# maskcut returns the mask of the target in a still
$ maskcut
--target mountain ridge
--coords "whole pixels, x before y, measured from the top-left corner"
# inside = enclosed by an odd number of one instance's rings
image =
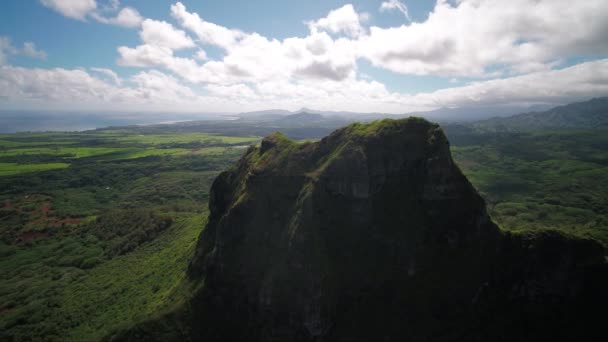
[[[481,130],[506,131],[556,130],[563,129],[595,129],[608,128],[608,97],[592,98],[587,101],[571,103],[549,109],[544,111],[523,113],[507,117],[497,117],[479,121],[470,124],[473,128]]]

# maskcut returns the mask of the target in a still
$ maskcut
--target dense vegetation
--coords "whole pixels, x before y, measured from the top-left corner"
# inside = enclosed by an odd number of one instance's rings
[[[152,136],[140,135],[128,130],[108,130],[82,133],[29,133],[0,136],[0,271],[4,277],[0,289],[0,339],[74,340],[96,340],[120,325],[128,325],[164,308],[178,304],[191,291],[184,275],[196,241],[204,225],[208,189],[216,174],[237,159],[248,144],[258,141],[257,137],[229,137],[204,134],[160,134]]]
[[[588,130],[586,131],[547,131],[531,133],[479,134],[468,133],[465,138],[454,132],[452,151],[454,157],[465,174],[485,198],[492,217],[503,229],[524,231],[528,230],[555,229],[581,236],[592,237],[608,245],[608,130]],[[467,140],[472,142],[463,143],[459,140]]]

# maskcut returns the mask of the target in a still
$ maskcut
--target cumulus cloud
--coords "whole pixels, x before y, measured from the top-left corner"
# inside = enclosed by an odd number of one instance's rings
[[[524,75],[501,79],[474,82],[465,86],[439,90],[429,94],[419,94],[416,98],[434,102],[447,107],[456,107],[480,105],[519,104],[529,105],[534,104],[556,104],[575,101],[592,97],[608,95],[608,59],[583,63],[559,70],[551,70],[532,73]]]
[[[51,102],[60,101],[88,101],[92,99],[114,100],[119,94],[114,87],[88,74],[86,71],[77,69],[73,70],[69,70],[61,68],[49,69],[43,69],[35,68],[31,69],[19,67],[4,66],[0,68],[0,93],[2,97],[9,98],[51,101]]]
[[[176,79],[173,76],[165,74],[156,70],[150,70],[152,71],[142,72],[134,75],[130,80],[134,88],[138,91],[138,95],[141,99],[145,99],[169,103],[173,103],[186,102],[198,99],[198,95],[193,90],[188,87],[183,85]]]
[[[608,60],[602,59],[563,68],[571,57],[597,58],[608,53],[608,22],[604,20],[608,5],[606,1],[567,2],[563,0],[513,0],[508,2],[495,0],[439,0],[425,21],[405,24],[397,27],[366,27],[367,15],[348,5],[328,12],[325,17],[305,23],[310,30],[305,36],[278,39],[219,25],[205,20],[178,1],[169,9],[177,27],[168,22],[141,18],[131,21],[131,27],[140,27],[138,45],[118,47],[117,65],[145,69],[131,77],[121,78],[109,68],[90,68],[86,70],[32,69],[5,66],[0,68],[0,98],[13,102],[20,100],[71,104],[90,103],[102,108],[129,104],[140,108],[197,109],[231,111],[273,108],[297,109],[305,106],[329,110],[366,111],[400,113],[435,109],[441,106],[450,107],[517,103],[526,104],[548,103],[555,104],[608,94]],[[386,85],[373,79],[373,71],[360,72],[358,64],[362,60],[369,61],[372,66],[403,74],[444,76],[450,88],[411,95],[393,91]],[[0,66],[9,56],[38,51],[35,46],[16,48],[0,36]],[[88,15],[96,19],[109,21],[120,7],[119,1],[114,1]],[[388,0],[379,5],[381,11],[393,10],[408,14],[404,2]],[[207,55],[208,46],[219,47],[220,57]],[[97,19],[96,14],[103,13],[102,19]],[[183,53],[177,53],[183,49],[192,49]]]
[[[396,10],[400,12],[404,15],[407,20],[411,22],[408,9],[406,5],[402,2],[398,0],[390,0],[382,3],[379,10],[382,12]]]
[[[97,4],[95,0],[40,0],[41,4],[67,17],[83,21],[86,20],[86,16],[91,13],[97,8]]]
[[[183,31],[175,28],[170,24],[164,21],[160,21],[149,19],[144,20],[139,34],[141,39],[144,43],[156,46],[168,48],[174,50],[194,47],[195,45],[191,38]]]
[[[125,7],[118,12],[116,16],[112,17],[105,17],[98,13],[92,13],[91,15],[98,21],[103,23],[115,25],[130,28],[135,28],[139,27],[144,20],[140,14],[136,9],[129,7]]]
[[[40,0],[41,4],[67,17],[85,22],[87,17],[90,17],[101,23],[115,25],[130,28],[135,28],[140,25],[143,19],[136,9],[129,7],[125,7],[119,10],[120,4],[120,0],[111,0],[99,7],[96,0]],[[116,15],[112,16],[114,12]]]
[[[173,53],[171,49],[164,47],[160,47],[153,45],[143,44],[145,45],[140,45],[134,48],[130,48],[125,46],[119,47],[118,50],[120,56],[116,63],[121,66],[144,67],[168,66],[169,62],[169,59],[173,58]]]
[[[240,30],[233,30],[204,20],[196,13],[188,12],[186,8],[181,2],[178,2],[171,6],[171,15],[179,22],[181,26],[193,32],[202,43],[218,46],[224,49],[228,49],[236,44],[244,35]]]
[[[366,20],[367,15],[362,15],[356,12],[352,4],[347,4],[340,8],[330,11],[326,17],[313,21],[308,22],[307,24],[311,32],[326,31],[333,33],[340,33],[342,32],[354,37],[361,35],[365,31],[361,23]]]
[[[12,103],[25,102],[37,104],[43,109],[49,103],[64,105],[68,109],[76,103],[83,106],[89,104],[104,109],[119,108],[126,105],[133,109],[160,108],[175,110],[193,110],[197,109],[231,111],[261,109],[275,107],[293,109],[309,106],[329,110],[370,111],[400,113],[433,109],[443,105],[449,107],[506,104],[555,104],[608,95],[608,59],[583,63],[563,69],[546,71],[500,79],[475,82],[464,86],[413,95],[407,95],[391,92],[381,83],[374,81],[350,79],[343,82],[306,80],[295,82],[289,80],[261,82],[255,84],[241,83],[229,85],[207,84],[205,88],[209,94],[204,97],[172,76],[156,70],[143,71],[120,83],[105,80],[80,69],[34,69],[6,66],[0,67],[0,97]]]
[[[513,0],[509,1],[491,0],[461,0],[454,2],[439,0],[426,21],[388,28],[370,27],[370,34],[360,40],[362,56],[378,67],[405,74],[455,76],[483,76],[493,67],[506,67],[505,73],[514,74],[547,69],[569,56],[603,54],[608,53],[608,23],[605,19],[608,8],[608,2],[603,0],[591,0],[579,2],[564,0]]]
[[[118,63],[124,66],[147,67],[162,67],[171,71],[191,83],[212,83],[223,86],[227,86],[244,82],[262,82],[300,78],[325,79],[339,81],[349,77],[354,78],[356,68],[355,41],[343,38],[334,39],[325,32],[311,32],[307,37],[301,38],[294,37],[283,40],[271,39],[256,33],[246,33],[206,22],[195,13],[188,12],[183,4],[177,2],[171,9],[173,15],[183,28],[193,32],[203,44],[211,44],[225,49],[225,56],[219,60],[210,60],[203,49],[191,58],[176,57],[172,50],[190,45],[191,39],[185,44],[177,44],[171,46],[165,42],[169,39],[151,39],[162,35],[147,34],[148,31],[161,31],[150,29],[151,19],[144,21],[140,35],[143,44],[134,48],[123,46],[118,49],[119,56]],[[176,31],[165,23],[163,31]],[[170,39],[173,44],[181,39]]]
[[[100,109],[113,110],[134,110],[159,109],[174,110],[178,109],[191,110],[202,104],[212,104],[219,107],[220,100],[209,97],[202,97],[196,94],[189,88],[179,83],[174,77],[155,70],[143,71],[118,84],[93,75],[82,69],[65,69],[61,68],[47,69],[1,66],[0,71],[0,97],[12,103],[18,103],[20,107],[41,108],[47,108],[51,107],[59,109],[89,108],[93,106]],[[107,73],[102,69],[98,69],[94,72]]]
[[[296,70],[296,74],[306,77],[316,78],[320,79],[327,78],[335,81],[339,81],[344,79],[348,77],[352,70],[352,66],[348,65],[332,65],[332,63],[328,61],[313,61],[309,64],[300,69]]]

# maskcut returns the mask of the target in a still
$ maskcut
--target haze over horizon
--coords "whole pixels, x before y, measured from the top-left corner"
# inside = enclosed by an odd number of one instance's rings
[[[37,1],[4,1],[0,7],[0,110],[228,112],[242,112],[273,109],[297,110],[303,107],[329,111],[404,113],[449,107],[554,105],[608,95],[608,2],[599,0],[578,2],[533,0],[499,1],[490,0],[428,1],[335,1],[286,3],[278,1],[231,1],[227,2],[191,1],[152,2],[107,0],[41,0]]]

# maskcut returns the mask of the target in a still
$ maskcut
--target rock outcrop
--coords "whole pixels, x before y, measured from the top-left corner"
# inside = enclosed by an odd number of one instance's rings
[[[259,147],[251,147],[235,166],[218,177],[211,188],[210,217],[190,266],[190,275],[205,283],[190,302],[191,338],[203,340],[270,340],[293,341],[369,340],[521,340],[582,337],[599,332],[602,316],[596,311],[606,309],[606,262],[603,248],[593,241],[576,239],[553,232],[526,235],[501,232],[486,213],[485,203],[452,160],[447,139],[438,125],[419,119],[412,118],[350,125],[317,142],[295,143],[278,133],[265,138]]]

